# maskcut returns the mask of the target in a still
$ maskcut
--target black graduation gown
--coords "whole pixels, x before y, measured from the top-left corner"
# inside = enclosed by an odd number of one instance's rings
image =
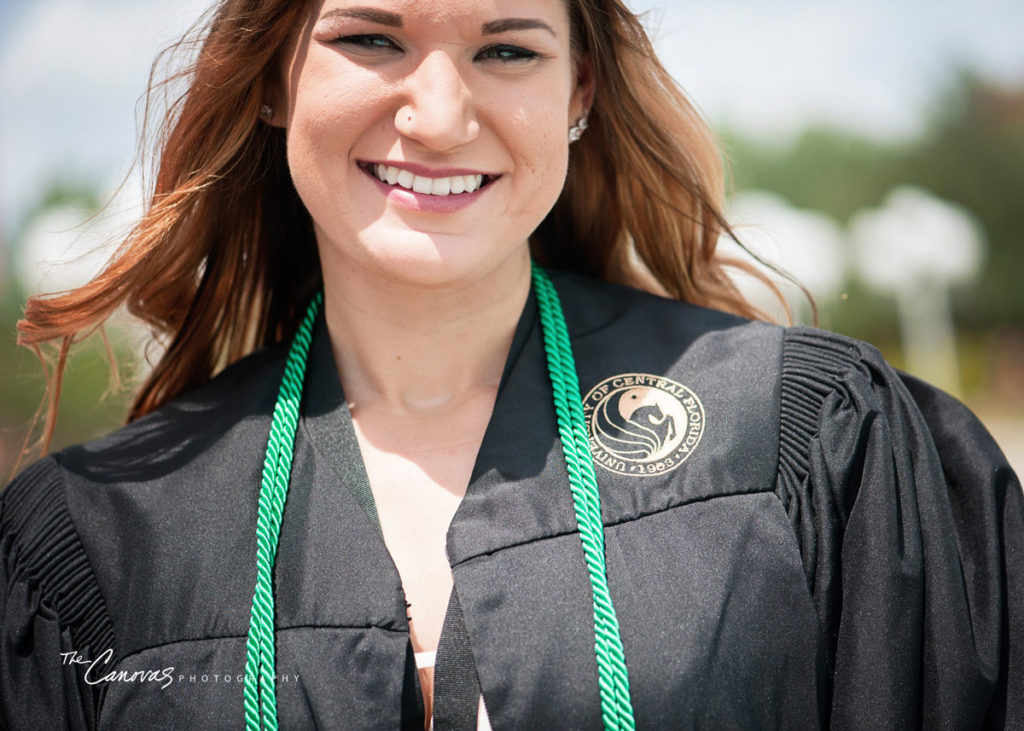
[[[609,585],[620,623],[638,728],[907,728],[1024,728],[1024,515],[1020,483],[979,421],[954,399],[889,367],[871,346],[825,332],[758,323],[567,274],[556,274],[589,415],[603,409],[594,441],[604,516]],[[8,728],[240,728],[245,647],[255,575],[257,497],[269,422],[285,358],[281,347],[248,357],[205,386],[98,442],[64,450],[24,470],[0,499],[0,718]],[[469,488],[448,531],[447,549],[477,675],[494,728],[600,728],[590,593],[553,408],[533,295],[522,315]],[[322,322],[314,339],[275,573],[278,710],[282,729],[423,728],[400,579],[374,523],[372,498]],[[616,416],[647,420],[655,446],[639,449]],[[650,395],[643,414],[614,401]]]

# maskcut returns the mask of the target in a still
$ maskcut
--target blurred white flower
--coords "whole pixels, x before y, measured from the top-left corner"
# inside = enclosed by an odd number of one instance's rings
[[[775,193],[748,191],[736,195],[730,202],[728,218],[741,242],[751,253],[792,276],[818,300],[827,300],[837,295],[845,279],[846,263],[842,231],[835,220],[822,213],[796,208]],[[780,289],[799,320],[808,320],[809,308],[805,295],[795,283],[757,262],[730,237],[726,236],[719,240],[719,253],[724,256],[749,261],[770,277]],[[779,305],[767,288],[753,277],[739,271],[730,272],[743,294],[757,306],[771,314],[778,315]]]
[[[963,207],[939,199],[924,190],[912,187],[899,187],[890,192],[881,208],[860,212],[851,220],[850,231],[856,268],[864,283],[877,291],[888,294],[898,293],[912,282],[944,287],[968,283],[979,275],[985,243],[980,228],[973,216]]]
[[[57,205],[43,209],[29,222],[14,251],[14,271],[24,289],[29,295],[69,290],[83,285],[100,272],[122,239],[130,230],[141,214],[142,208],[139,184],[127,183],[111,203],[96,214],[83,204],[71,203]]]
[[[898,308],[906,367],[910,372],[955,394],[959,392],[961,384],[956,348],[956,334],[950,298],[950,287],[972,281],[979,273],[984,247],[984,239],[979,225],[966,209],[942,200],[919,188],[901,187],[890,192],[881,208],[859,212],[850,223],[856,268],[862,280],[872,289],[895,296]]]

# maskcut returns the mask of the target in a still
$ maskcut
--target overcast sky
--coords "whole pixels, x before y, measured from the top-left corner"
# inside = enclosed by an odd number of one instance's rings
[[[647,21],[667,66],[711,119],[765,139],[785,140],[812,120],[826,121],[881,138],[908,137],[920,128],[923,111],[959,66],[968,66],[1007,83],[1024,83],[1024,3],[1020,0],[749,0],[702,2],[632,0],[634,9],[652,9]],[[56,178],[80,179],[111,188],[127,170],[136,148],[135,101],[145,88],[150,65],[159,50],[177,37],[208,4],[205,0],[146,1],[141,0],[0,0],[0,229],[8,233],[47,183]]]

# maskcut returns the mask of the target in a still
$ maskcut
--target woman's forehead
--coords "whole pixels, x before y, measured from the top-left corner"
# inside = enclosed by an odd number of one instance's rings
[[[314,3],[314,19],[332,17],[356,18],[372,22],[384,21],[385,25],[407,24],[411,23],[444,26],[465,26],[509,18],[532,18],[545,19],[563,25],[568,21],[566,0],[321,0]]]

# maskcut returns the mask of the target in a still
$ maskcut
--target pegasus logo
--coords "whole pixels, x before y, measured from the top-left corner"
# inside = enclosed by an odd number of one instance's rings
[[[633,476],[658,475],[675,469],[692,454],[704,431],[704,413],[702,403],[688,387],[663,377],[636,373],[616,376],[606,379],[590,390],[583,402],[594,462],[610,471]]]
[[[643,403],[639,388],[615,394],[601,403],[597,410],[594,425],[595,436],[608,448],[623,457],[639,460],[646,460],[662,451],[666,445],[675,440],[677,433],[675,419],[662,411],[661,405]]]

